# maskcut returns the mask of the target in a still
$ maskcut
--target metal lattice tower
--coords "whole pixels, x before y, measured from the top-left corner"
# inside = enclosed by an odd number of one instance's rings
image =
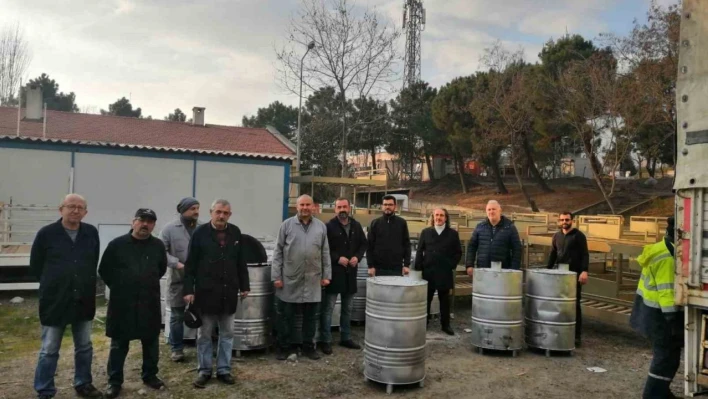
[[[406,45],[404,67],[404,88],[409,86],[421,80],[421,33],[425,27],[426,18],[425,11],[422,0],[404,0],[403,23],[403,28],[406,32]]]

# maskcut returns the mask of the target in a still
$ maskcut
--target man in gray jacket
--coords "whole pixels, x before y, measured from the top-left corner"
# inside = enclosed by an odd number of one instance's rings
[[[320,358],[315,350],[314,341],[318,312],[322,294],[322,287],[329,285],[331,278],[331,264],[326,225],[321,221],[312,217],[313,201],[309,195],[301,195],[297,201],[297,215],[284,221],[280,228],[272,264],[272,277],[276,291],[277,319],[277,359],[286,360],[290,350],[290,335],[294,327],[295,313],[298,307],[302,308],[303,318],[302,334],[303,344],[303,354],[311,359],[316,360]]]
[[[183,345],[185,303],[183,297],[184,264],[187,258],[190,239],[196,227],[202,224],[198,221],[200,205],[196,198],[186,197],[181,200],[177,206],[177,210],[181,217],[169,223],[161,230],[160,238],[164,243],[167,251],[168,267],[167,277],[168,291],[166,301],[171,308],[169,343],[172,351],[171,358],[175,363],[184,361]]]

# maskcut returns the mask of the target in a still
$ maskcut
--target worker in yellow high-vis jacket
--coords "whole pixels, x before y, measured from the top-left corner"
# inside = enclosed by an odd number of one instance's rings
[[[663,240],[654,244],[645,246],[642,253],[637,259],[642,269],[630,322],[632,328],[652,340],[653,356],[643,394],[643,398],[661,399],[666,398],[675,398],[670,389],[671,382],[679,367],[681,351],[683,344],[683,314],[675,304],[674,295],[674,276],[675,272],[674,251],[674,217],[668,219],[666,235]]]

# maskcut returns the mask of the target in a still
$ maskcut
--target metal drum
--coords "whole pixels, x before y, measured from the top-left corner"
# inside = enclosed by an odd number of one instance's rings
[[[417,281],[408,277],[388,276],[368,278],[367,283],[367,300],[364,363],[364,374],[367,379],[386,384],[390,394],[393,385],[419,383],[422,387],[426,372],[425,368],[426,348],[426,314],[427,282],[423,280]]]
[[[269,262],[248,264],[248,271],[251,291],[247,297],[239,299],[239,303],[234,318],[234,328],[233,349],[237,351],[267,348],[272,344],[272,310],[274,298],[274,289],[271,279],[271,268]]]
[[[169,324],[169,319],[165,319],[165,313],[167,305],[168,305],[167,300],[167,291],[168,293],[167,278],[165,274],[160,280],[160,296],[161,318],[162,324]]]
[[[519,270],[488,268],[481,269],[474,269],[474,278],[472,298],[472,314],[471,335],[472,345],[480,349],[481,354],[486,349],[513,351],[513,355],[523,347],[523,322],[522,287],[523,273]]]
[[[528,271],[526,280],[527,288],[525,308],[526,324],[526,342],[528,346],[546,350],[548,356],[550,350],[561,351],[569,351],[575,349],[574,340],[575,336],[577,281],[577,274],[573,271],[540,269]]]
[[[338,295],[333,310],[332,314],[331,327],[340,327],[341,309],[341,295]]]
[[[357,291],[354,295],[352,309],[351,321],[362,322],[366,320],[366,297],[367,289],[368,267],[366,257],[363,257],[358,264],[357,273]]]
[[[437,290],[436,290],[432,299],[430,309],[430,316],[436,316],[440,314],[440,304]],[[411,279],[416,280],[421,280],[423,279],[422,275],[422,271],[417,271],[413,269],[412,265],[409,274]]]
[[[170,327],[171,307],[167,306],[165,309],[165,319],[164,332],[165,342],[169,342]],[[197,334],[198,329],[194,329],[187,327],[185,324],[183,327],[183,340],[196,340]]]

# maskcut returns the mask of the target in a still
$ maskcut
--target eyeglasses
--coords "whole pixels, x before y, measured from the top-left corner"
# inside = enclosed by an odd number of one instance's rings
[[[86,210],[87,208],[83,206],[75,205],[65,205],[61,207],[64,208],[65,208],[71,211],[77,211],[82,212]]]

